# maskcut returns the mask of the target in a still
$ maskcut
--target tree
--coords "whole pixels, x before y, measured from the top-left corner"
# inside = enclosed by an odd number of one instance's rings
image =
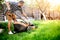
[[[36,0],[37,4],[37,6],[38,6],[40,11],[43,16],[44,20],[46,20],[46,16],[45,15],[47,8],[48,10],[49,4],[46,0]]]
[[[0,0],[0,5],[3,1],[5,0]]]
[[[3,5],[2,4],[4,0],[0,0],[0,11],[1,13],[3,9]]]

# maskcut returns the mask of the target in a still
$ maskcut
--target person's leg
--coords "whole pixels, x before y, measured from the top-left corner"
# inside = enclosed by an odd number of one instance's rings
[[[11,30],[11,28],[12,20],[8,20],[8,32],[9,30],[8,34],[13,34]]]
[[[11,28],[11,22],[12,21],[8,20],[8,31],[11,31],[10,26]]]
[[[9,30],[8,34],[13,34],[11,31],[11,30],[10,26],[11,28],[12,18],[10,13],[6,13],[6,15],[8,22],[8,32]]]

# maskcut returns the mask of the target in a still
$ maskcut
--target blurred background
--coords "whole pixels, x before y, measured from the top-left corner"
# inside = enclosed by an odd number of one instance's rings
[[[29,16],[27,17],[31,17],[35,19],[36,20],[60,20],[60,0],[23,0],[25,3],[23,7],[24,12]],[[1,5],[2,4],[3,4],[7,1],[17,2],[21,0],[1,0],[0,3],[1,6],[0,7],[0,15],[2,15],[3,13],[3,9],[5,7]],[[3,17],[4,18],[0,17],[1,18],[4,20],[5,19],[3,15]],[[27,10],[28,10],[28,11],[27,12]],[[2,14],[1,14],[1,13],[2,13]]]

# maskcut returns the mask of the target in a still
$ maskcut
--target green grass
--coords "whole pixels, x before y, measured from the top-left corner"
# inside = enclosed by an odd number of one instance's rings
[[[60,21],[58,19],[57,21],[55,20],[53,21],[33,21],[34,25],[38,27],[36,30],[34,30],[26,32],[19,33],[11,35],[8,35],[7,32],[8,32],[7,29],[7,23],[0,23],[2,25],[3,25],[4,30],[5,29],[1,35],[0,33],[0,40],[60,40]],[[13,28],[13,24],[12,27]],[[12,29],[12,30],[13,30],[14,29]]]

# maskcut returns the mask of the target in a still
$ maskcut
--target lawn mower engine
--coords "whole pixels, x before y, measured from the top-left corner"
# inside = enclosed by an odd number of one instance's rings
[[[14,31],[18,33],[21,32],[27,31],[27,27],[25,27],[22,25],[18,24],[14,24]]]

